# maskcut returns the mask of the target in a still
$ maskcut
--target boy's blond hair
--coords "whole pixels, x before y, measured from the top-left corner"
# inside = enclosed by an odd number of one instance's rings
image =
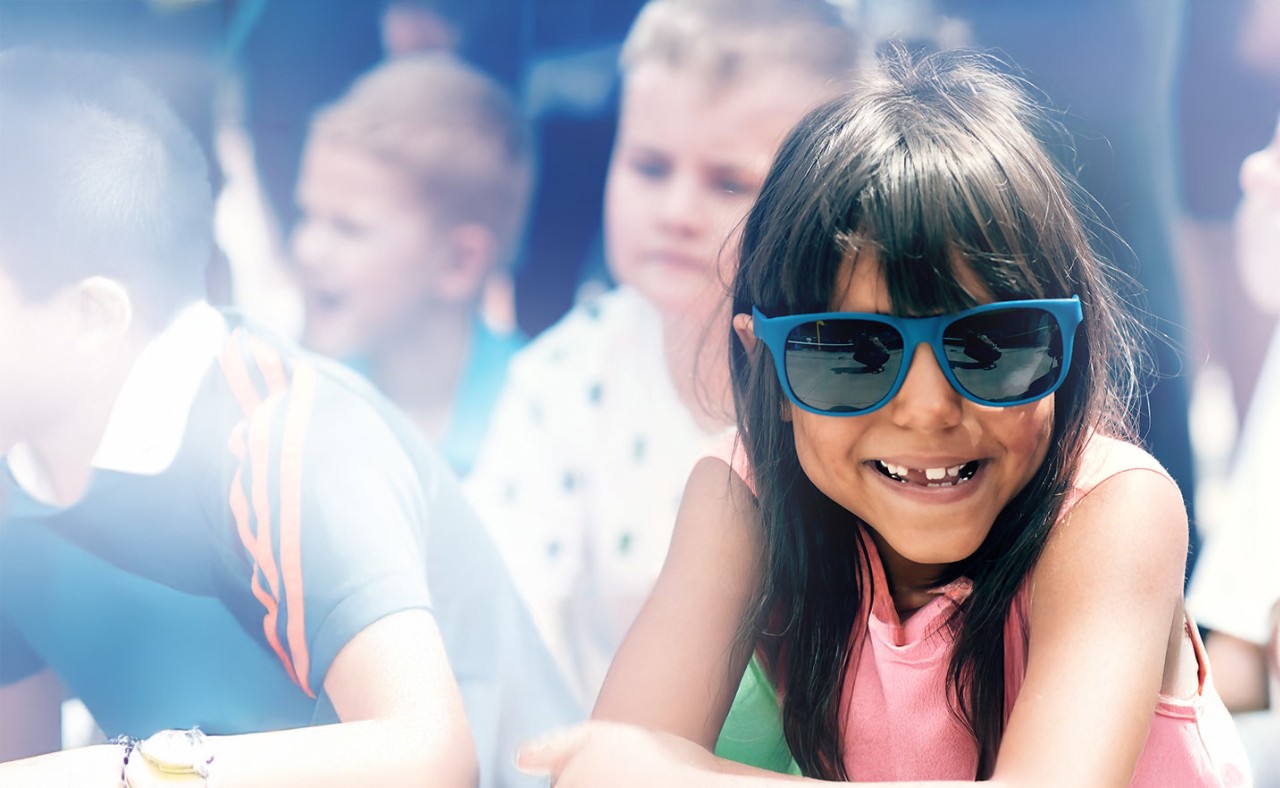
[[[321,109],[312,120],[308,139],[352,147],[392,166],[414,181],[435,221],[446,227],[475,221],[491,229],[498,244],[500,264],[509,264],[516,255],[530,202],[534,170],[527,122],[504,87],[450,54],[434,53],[389,59],[359,78],[337,101]]]
[[[858,33],[842,19],[840,12],[826,0],[651,0],[642,8],[624,42],[619,63],[624,75],[646,62],[657,62],[677,70],[697,72],[713,85],[735,82],[744,73],[759,67],[786,65],[802,69],[825,82],[838,82],[849,78],[862,63],[865,47]]]

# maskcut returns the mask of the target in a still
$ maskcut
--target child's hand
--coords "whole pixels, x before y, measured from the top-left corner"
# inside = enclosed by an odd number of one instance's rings
[[[629,786],[711,785],[717,770],[715,757],[694,743],[674,735],[650,731],[637,726],[608,722],[593,721],[545,735],[522,746],[516,756],[517,768],[526,773],[550,776],[552,785],[558,788],[607,785],[622,788]]]

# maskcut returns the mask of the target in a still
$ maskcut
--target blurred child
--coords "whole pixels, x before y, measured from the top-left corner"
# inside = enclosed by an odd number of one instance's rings
[[[654,0],[643,8],[623,45],[621,115],[606,184],[605,232],[608,267],[621,287],[575,309],[518,356],[467,490],[502,549],[539,623],[589,708],[618,645],[656,578],[667,549],[683,483],[694,462],[731,426],[725,359],[719,341],[706,342],[710,321],[725,308],[725,282],[735,258],[735,229],[754,197],[780,140],[803,113],[845,83],[861,52],[855,37],[825,0]]]
[[[212,252],[209,169],[193,138],[153,94],[103,60],[26,50],[0,53],[0,497],[0,761],[51,753],[0,765],[0,785],[213,785],[226,786],[420,785],[427,776],[440,785],[516,785],[509,755],[519,738],[575,716],[574,706],[495,552],[444,463],[424,446],[411,424],[355,374],[214,310],[204,300],[205,270]],[[140,737],[57,753],[60,683],[83,701],[107,735]]]
[[[718,761],[709,754],[748,656],[759,649],[777,687],[787,741],[805,777],[858,783],[1159,786],[1246,786],[1250,776],[1229,716],[1216,694],[1196,631],[1183,610],[1182,585],[1188,535],[1182,497],[1166,472],[1144,450],[1126,441],[1126,403],[1137,387],[1130,353],[1136,337],[1072,202],[1071,188],[1034,133],[1043,118],[1014,83],[981,57],[949,54],[919,60],[895,53],[864,87],[809,114],[784,144],[742,232],[741,261],[733,289],[732,375],[741,444],[700,461],[692,474],[663,574],[614,663],[593,714],[646,727],[593,723],[525,750],[523,764],[551,772],[555,785],[789,785],[796,781]],[[981,332],[1001,351],[999,359],[969,357],[967,337]],[[879,340],[890,356],[867,364],[854,348]]]
[[[369,377],[389,399],[408,414],[460,475],[468,471],[503,383],[508,361],[525,340],[510,328],[488,325],[479,314],[486,283],[506,270],[519,248],[533,177],[526,126],[504,88],[449,54],[398,56],[365,74],[337,101],[319,111],[311,123],[295,194],[301,216],[290,243],[303,303],[303,341],[309,348],[346,361]],[[249,294],[244,306],[253,314],[266,293]]]
[[[1224,516],[1209,538],[1192,580],[1189,603],[1201,624],[1211,630],[1206,642],[1224,702],[1233,712],[1272,711],[1241,719],[1242,730],[1254,758],[1259,786],[1280,783],[1280,757],[1275,746],[1280,732],[1280,645],[1280,521],[1268,492],[1280,472],[1274,450],[1280,439],[1280,327],[1273,331],[1268,353],[1241,430],[1230,478]],[[1280,123],[1270,145],[1245,159],[1240,175],[1243,197],[1236,216],[1238,266],[1247,292],[1263,310],[1280,315],[1280,261],[1275,253],[1280,242]]]

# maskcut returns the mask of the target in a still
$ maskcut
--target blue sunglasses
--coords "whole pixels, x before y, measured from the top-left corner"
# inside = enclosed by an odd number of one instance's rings
[[[898,392],[906,376],[917,345],[928,344],[948,380],[958,393],[979,405],[1014,406],[1032,402],[1052,393],[1061,385],[1070,366],[1074,334],[1083,317],[1078,296],[1067,299],[1041,299],[997,302],[954,313],[930,317],[908,318],[869,313],[835,312],[793,315],[769,318],[753,306],[754,333],[770,350],[782,388],[791,401],[804,410],[821,415],[862,415],[880,408]]]

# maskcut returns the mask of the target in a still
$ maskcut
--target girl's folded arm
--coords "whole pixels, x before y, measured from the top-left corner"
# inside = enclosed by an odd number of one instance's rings
[[[1144,745],[1159,691],[1194,692],[1195,661],[1178,662],[1183,616],[1181,590],[1187,544],[1187,521],[1180,496],[1169,479],[1148,471],[1129,471],[1103,482],[1081,501],[1054,532],[1033,574],[1028,670],[1009,723],[990,784],[994,786],[1127,786]],[[596,716],[630,721],[667,732],[655,733],[632,727],[592,725],[545,743],[530,765],[556,773],[584,749],[592,753],[580,761],[585,774],[600,765],[643,786],[658,771],[688,785],[750,787],[815,782],[807,779],[769,773],[719,759],[667,734],[674,733],[709,747],[706,741],[666,723],[659,725],[624,714],[600,714],[620,693],[602,697]],[[663,694],[658,673],[632,701],[649,697],[669,712],[677,706],[690,715],[701,703],[681,702],[680,693],[706,692],[689,682]],[[694,671],[680,661],[692,651],[685,631],[670,639],[683,645],[663,656],[660,671],[673,671],[688,679]],[[649,620],[638,622],[626,646],[638,646],[642,632],[660,623],[648,608]],[[896,786],[960,786],[969,782],[892,783]],[[620,675],[610,677],[616,691],[627,685]],[[670,561],[663,580],[672,575]]]
[[[1027,673],[1001,745],[993,780],[1029,785],[1128,785],[1143,748],[1161,687],[1188,695],[1196,690],[1194,659],[1181,661],[1184,619],[1182,593],[1188,538],[1186,513],[1180,494],[1169,479],[1152,471],[1134,470],[1111,477],[1085,496],[1054,530],[1032,575]]]

